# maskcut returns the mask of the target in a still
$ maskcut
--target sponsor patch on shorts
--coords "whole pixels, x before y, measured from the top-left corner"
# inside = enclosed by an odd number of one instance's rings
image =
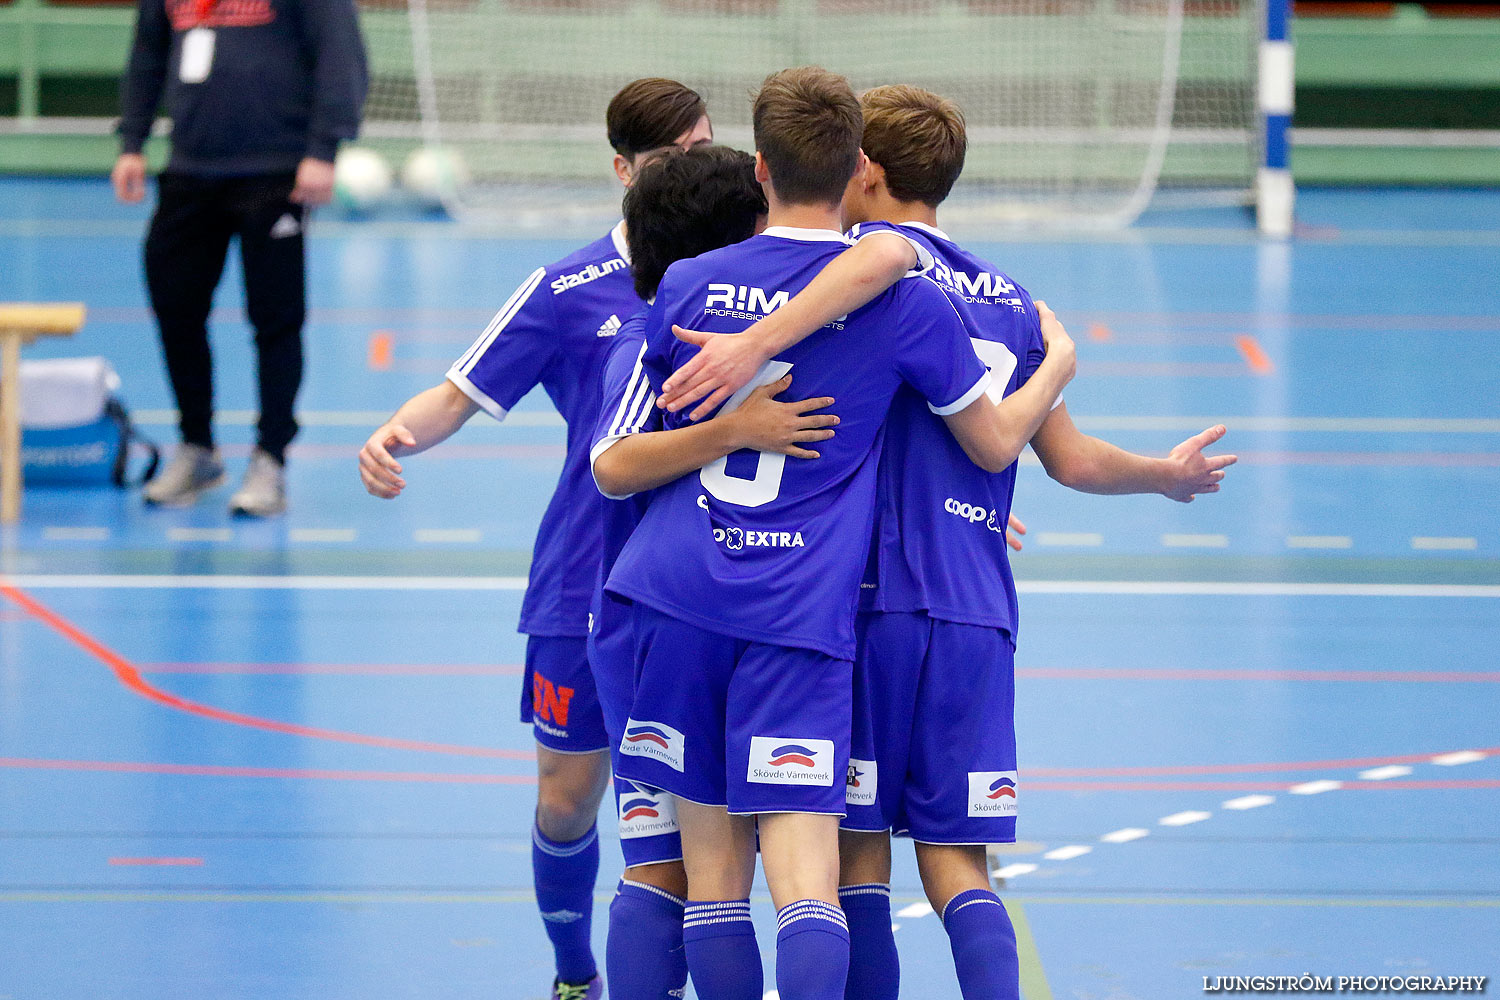
[[[748,782],[789,785],[813,785],[833,787],[835,778],[834,773],[835,755],[833,742],[829,740],[755,736],[751,740],[747,778]]]
[[[968,817],[1012,817],[1017,815],[1017,771],[1012,771],[968,772]]]
[[[681,732],[664,724],[647,720],[636,720],[632,718],[627,721],[620,747],[620,753],[657,760],[680,772],[684,771],[684,758],[685,740]]]
[[[619,819],[619,834],[622,840],[654,836],[678,832],[674,797],[669,793],[658,791],[633,782],[622,781],[622,790],[618,797]]]
[[[846,801],[847,805],[867,806],[875,804],[878,773],[877,762],[870,760],[859,760],[850,758],[848,766],[846,784]]]

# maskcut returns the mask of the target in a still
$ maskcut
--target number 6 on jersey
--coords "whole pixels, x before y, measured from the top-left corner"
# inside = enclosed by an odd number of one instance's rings
[[[727,473],[728,456],[720,458],[703,468],[700,473],[700,480],[705,490],[718,500],[743,507],[758,507],[775,500],[779,493],[786,460],[785,454],[773,452],[758,452],[754,477],[747,479]],[[766,363],[749,383],[733,394],[724,404],[720,412],[729,413],[739,407],[755,389],[783,378],[793,367],[791,363],[773,360]]]

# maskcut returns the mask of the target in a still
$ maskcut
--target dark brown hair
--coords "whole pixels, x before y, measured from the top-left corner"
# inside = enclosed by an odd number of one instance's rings
[[[663,78],[645,78],[633,81],[618,92],[608,105],[606,116],[607,133],[610,144],[620,155],[632,158],[641,153],[669,145],[692,128],[708,111],[701,95],[679,82]]]
[[[839,203],[859,161],[862,119],[859,103],[845,78],[818,67],[788,69],[767,77],[753,101],[753,124],[756,147],[764,159],[777,199],[792,204]]]
[[[876,87],[859,96],[864,118],[863,149],[870,159],[884,168],[887,187],[894,197],[905,202],[920,202],[934,208],[947,197],[963,168],[967,145],[964,115],[955,103],[938,95],[906,84]]]

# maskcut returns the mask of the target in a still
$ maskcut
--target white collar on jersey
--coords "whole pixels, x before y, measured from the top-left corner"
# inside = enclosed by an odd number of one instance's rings
[[[772,236],[778,238],[805,241],[822,241],[847,243],[845,236],[837,231],[825,229],[812,229],[783,226],[772,226],[765,229],[761,235]]]
[[[625,224],[623,220],[611,230],[610,237],[617,252],[628,266],[631,262],[628,246],[625,237]]]
[[[944,232],[936,227],[917,221],[908,221],[901,224],[927,233],[949,242],[953,242],[951,238]]]

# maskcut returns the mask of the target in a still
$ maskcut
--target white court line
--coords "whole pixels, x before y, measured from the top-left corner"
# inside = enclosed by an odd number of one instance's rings
[[[1373,768],[1358,772],[1358,777],[1363,780],[1378,781],[1408,776],[1414,771],[1411,767],[1402,765],[1390,765],[1386,766]]]
[[[44,526],[42,530],[42,537],[47,540],[70,541],[106,541],[110,536],[110,528],[101,526]]]
[[[1001,879],[1007,879],[1035,872],[1039,866],[1033,863],[1020,862],[1007,865],[993,871],[992,876]]]
[[[1103,535],[1096,533],[1040,532],[1035,535],[1035,540],[1039,545],[1048,546],[1081,546],[1096,547],[1103,544]]]
[[[289,540],[296,542],[354,542],[358,536],[355,528],[299,528],[290,530],[288,534]]]
[[[1046,852],[1043,857],[1048,860],[1061,861],[1070,860],[1091,853],[1094,848],[1084,845],[1069,845]]]
[[[1417,536],[1411,538],[1410,543],[1412,549],[1417,550],[1440,551],[1469,551],[1476,550],[1478,546],[1477,539],[1472,537],[1445,537]]]
[[[1313,549],[1348,549],[1352,547],[1352,538],[1348,536],[1326,535],[1296,535],[1286,537],[1286,545],[1290,548]]]
[[[384,424],[390,417],[390,411],[323,410],[298,412],[296,416],[300,426],[347,427],[359,427],[371,430]],[[507,414],[503,423],[510,426],[543,427],[564,427],[565,423],[557,411],[514,411]],[[162,409],[133,411],[132,420],[136,425],[177,427],[178,411]],[[258,421],[258,411],[242,410],[229,410],[216,413],[214,423],[221,426],[255,426]]]
[[[1477,751],[1459,751],[1435,756],[1431,759],[1430,763],[1441,766],[1455,766],[1482,761],[1487,755]]]
[[[1143,828],[1125,828],[1105,834],[1099,838],[1103,842],[1117,844],[1130,842],[1148,836],[1150,831]]]
[[[1212,813],[1203,811],[1184,811],[1169,815],[1158,820],[1159,825],[1177,827],[1204,821],[1212,817]]]
[[[1229,542],[1228,536],[1221,534],[1179,534],[1167,533],[1160,537],[1161,544],[1167,547],[1192,548],[1224,548],[1228,546]]]
[[[1288,788],[1289,794],[1302,795],[1316,795],[1342,788],[1342,781],[1327,779],[1322,779],[1301,783]]]
[[[18,587],[61,589],[166,589],[387,590],[518,590],[526,587],[526,577],[305,575],[115,574],[0,574],[0,578]],[[1500,585],[1277,583],[1190,581],[1131,581],[1035,580],[1017,582],[1018,591],[1024,593],[1066,595],[1208,596],[1300,596],[1500,598]]]
[[[180,542],[228,542],[232,540],[232,530],[228,528],[204,528],[172,527],[167,529],[166,536],[169,541]]]
[[[1240,811],[1267,806],[1275,802],[1275,797],[1263,794],[1253,794],[1225,801],[1221,804],[1223,808]]]
[[[419,543],[448,544],[472,544],[479,543],[482,539],[482,532],[476,529],[416,529],[413,533],[413,540]]]
[[[903,918],[920,918],[934,913],[933,907],[928,903],[924,901],[910,904],[897,911],[895,916]]]

